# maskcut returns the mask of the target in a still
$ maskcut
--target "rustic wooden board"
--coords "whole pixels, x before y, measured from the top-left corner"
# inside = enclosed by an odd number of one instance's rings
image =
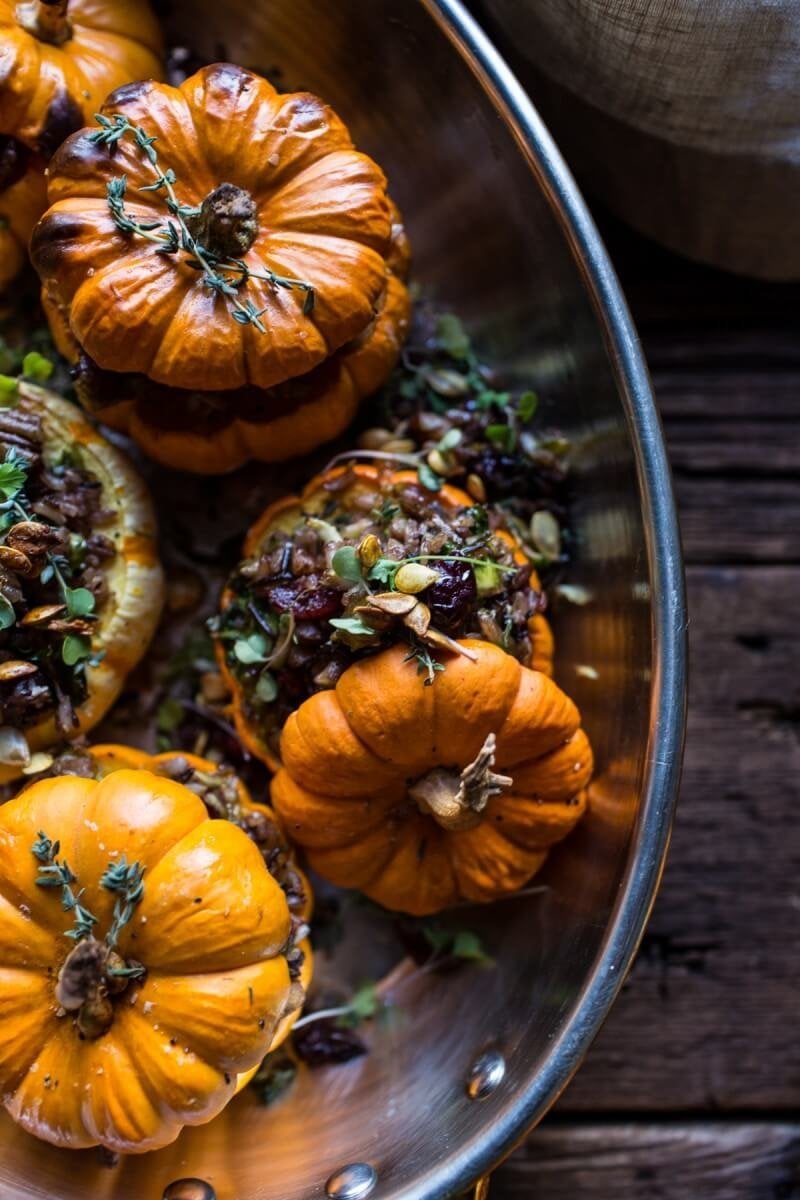
[[[600,1125],[544,1124],[494,1179],[489,1200],[643,1200],[787,1200],[800,1195],[800,1125],[762,1122],[684,1122],[657,1124],[612,1123]]]
[[[610,225],[606,231],[646,347],[673,462],[688,568],[691,664],[690,713],[682,795],[665,879],[638,960],[604,1029],[552,1117],[495,1176],[491,1200],[574,1200],[787,1200],[800,1195],[800,1044],[796,1036],[800,974],[800,307],[800,287],[757,284],[688,264]]]

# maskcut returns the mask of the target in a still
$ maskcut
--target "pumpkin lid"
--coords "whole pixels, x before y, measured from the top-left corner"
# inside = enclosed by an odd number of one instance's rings
[[[268,81],[235,65],[218,64],[199,71],[177,88],[149,81],[118,89],[101,108],[99,128],[81,131],[66,142],[50,165],[49,210],[34,233],[32,256],[47,289],[67,313],[73,335],[101,368],[138,373],[174,388],[226,390],[251,384],[266,389],[309,371],[366,329],[384,290],[394,214],[380,167],[355,149],[345,125],[323,101],[307,93],[280,95]]]

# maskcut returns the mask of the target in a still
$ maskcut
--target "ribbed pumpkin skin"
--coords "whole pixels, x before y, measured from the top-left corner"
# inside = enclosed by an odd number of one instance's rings
[[[0,293],[17,277],[27,260],[27,247],[33,228],[46,207],[46,184],[41,164],[28,166],[20,178],[0,192]]]
[[[357,500],[359,494],[371,488],[380,475],[378,469],[362,462],[334,468],[315,477],[308,483],[299,497],[283,497],[267,507],[247,533],[243,548],[243,558],[255,557],[276,527],[288,528],[303,515],[321,512],[330,499],[325,484],[348,472],[353,480],[348,489],[337,495],[342,504]],[[247,715],[242,686],[228,663],[224,647],[221,642],[216,642],[217,663],[233,697],[232,712],[238,735],[247,748],[274,772],[280,769],[281,762],[266,743]],[[538,612],[527,622],[532,645],[531,667],[548,675],[552,674],[554,645],[552,631],[545,617]],[[454,509],[471,507],[475,502],[465,491],[446,482],[437,493],[438,501]],[[415,481],[415,473],[405,470],[394,472],[391,482],[398,484]],[[221,596],[220,609],[223,613],[233,598],[232,593],[226,589]],[[521,546],[515,549],[515,560],[521,564],[528,562]],[[531,570],[531,587],[537,590],[541,587],[536,572]],[[502,529],[497,535],[511,544],[515,544],[511,535]]]
[[[104,776],[123,769],[148,770],[158,773],[158,766],[176,758],[176,752],[169,752],[153,755],[138,749],[117,744],[99,744],[89,748],[89,752],[97,764],[100,775]],[[268,806],[255,802],[245,784],[238,778],[237,787],[242,811],[262,812],[272,821],[278,822],[277,814]],[[276,1029],[268,1050],[273,1051],[285,1040],[302,1011],[300,1006],[281,1020]],[[305,954],[299,981],[307,994],[313,974],[313,954],[310,941],[306,939],[298,944]],[[309,921],[313,910],[313,893],[310,883],[304,873],[295,867],[303,882],[305,903],[301,911],[295,914]],[[216,768],[216,763],[182,751],[179,756],[197,771],[213,773]],[[255,1068],[240,1078],[238,1092],[255,1072]]]
[[[289,974],[281,952],[291,923],[284,895],[246,834],[229,822],[209,819],[202,801],[183,786],[145,771],[119,770],[100,782],[69,776],[39,781],[0,809],[0,1088],[5,1108],[28,1132],[64,1148],[78,1148],[101,1144],[115,1151],[138,1153],[170,1143],[185,1124],[201,1124],[215,1116],[235,1093],[238,1074],[254,1066],[267,1050],[289,995]],[[58,890],[36,886],[40,865],[30,850],[41,830],[60,842],[60,857],[68,862],[84,891],[80,901],[98,918],[98,938],[109,928],[115,896],[98,884],[105,867],[123,855],[145,867],[144,894],[118,941],[120,955],[144,964],[148,973],[115,999],[112,1026],[99,1038],[82,1040],[70,1014],[62,1015],[54,993],[57,974],[75,943],[64,936],[73,918],[63,911]]]
[[[568,834],[583,814],[594,760],[575,705],[551,680],[488,643],[469,640],[462,643],[476,658],[455,657],[427,688],[399,646],[353,664],[332,690],[314,694],[286,721],[281,740],[282,768],[272,782],[272,801],[293,840],[304,848],[310,866],[335,884],[360,890],[385,907],[415,915],[428,915],[463,901],[490,901],[517,890],[541,867],[551,846]],[[456,832],[445,830],[406,795],[409,785],[436,767],[462,769],[474,760],[489,734],[497,735],[495,770],[512,777],[511,789],[490,799],[476,827]]]
[[[366,329],[385,286],[386,262],[392,244],[392,212],[382,171],[371,159],[355,150],[345,126],[325,103],[306,93],[279,95],[266,80],[232,65],[220,64],[202,69],[178,88],[151,82],[130,85],[110,96],[101,111],[109,117],[119,113],[157,139],[160,166],[174,170],[181,203],[197,206],[223,182],[247,191],[257,206],[258,234],[244,260],[252,271],[269,270],[314,284],[314,312],[303,314],[303,294],[250,280],[246,292],[258,310],[264,308],[266,332],[236,322],[181,254],[158,254],[151,243],[118,232],[105,199],[108,182],[124,173],[128,180],[128,211],[138,222],[163,221],[167,215],[161,194],[137,190],[154,182],[153,168],[129,138],[122,139],[112,155],[85,130],[70,138],[52,160],[49,185],[50,208],[34,234],[33,257],[46,289],[66,314],[75,339],[102,369],[141,374],[175,389],[227,390],[252,385],[263,390],[308,372]]]
[[[163,72],[161,32],[148,0],[68,0],[67,15],[72,35],[60,45],[49,44],[25,29],[18,19],[19,0],[0,0],[0,134],[10,134],[48,158],[68,135],[91,121],[109,92],[134,79],[161,77]]]

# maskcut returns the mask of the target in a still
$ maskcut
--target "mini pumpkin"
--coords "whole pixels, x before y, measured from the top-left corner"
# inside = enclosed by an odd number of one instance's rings
[[[302,1010],[302,999],[308,991],[313,973],[313,953],[307,934],[307,923],[312,915],[313,895],[309,881],[296,864],[292,850],[275,813],[269,806],[255,802],[243,781],[229,769],[194,754],[170,751],[152,755],[142,750],[116,744],[98,744],[88,748],[86,755],[91,764],[93,777],[100,779],[122,769],[144,770],[182,782],[202,798],[210,817],[230,820],[244,830],[259,849],[269,870],[284,893],[293,920],[286,955],[291,980],[298,985],[293,997],[298,1002],[279,1022],[268,1048],[273,1051],[285,1040]],[[240,1086],[245,1086],[255,1069],[240,1077]]]
[[[91,120],[109,92],[134,79],[160,77],[163,71],[161,32],[147,0],[0,0],[0,133],[13,136],[48,159],[67,136]]]
[[[46,208],[46,188],[43,163],[13,139],[0,136],[0,291],[4,290],[15,278],[27,260],[27,247],[33,227]]]
[[[144,771],[122,769],[101,780],[63,777],[39,781],[0,809],[0,942],[2,953],[0,1087],[6,1109],[28,1132],[62,1147],[77,1148],[100,1144],[112,1150],[137,1153],[173,1142],[183,1126],[201,1124],[215,1116],[235,1093],[238,1075],[256,1065],[271,1042],[291,996],[289,969],[282,953],[292,925],[285,898],[247,834],[226,820],[210,820],[201,799],[180,783]]]
[[[584,812],[593,756],[575,705],[547,676],[525,667],[499,648],[481,641],[464,641],[468,655],[451,658],[433,686],[426,688],[399,646],[354,663],[332,689],[309,697],[287,720],[281,738],[282,767],[272,782],[272,800],[291,837],[305,849],[309,864],[324,877],[341,886],[358,889],[387,908],[424,916],[462,901],[487,902],[516,891],[540,869],[551,846],[569,834]]]
[[[177,88],[150,82],[119,89],[102,108],[100,128],[74,135],[60,150],[50,166],[50,209],[36,229],[31,249],[51,311],[57,310],[84,362],[78,393],[165,464],[206,471],[226,470],[252,455],[271,462],[308,449],[344,429],[366,387],[375,388],[392,371],[408,322],[409,300],[401,278],[407,266],[407,244],[380,167],[355,149],[345,126],[327,105],[310,94],[279,95],[267,81],[234,65],[218,64],[200,71]]]
[[[38,386],[20,382],[14,404],[0,411],[0,449],[4,507],[0,548],[0,783],[17,777],[34,754],[93,728],[115,700],[128,673],[143,655],[159,619],[164,584],[157,556],[155,518],[146,488],[124,455],[99,435],[77,408]]]
[[[242,561],[223,594],[216,636],[218,663],[233,695],[232,711],[239,737],[255,755],[277,771],[279,732],[289,712],[315,691],[332,687],[350,662],[400,640],[430,683],[446,658],[461,652],[458,639],[469,633],[489,633],[528,664],[549,672],[552,668],[553,637],[541,610],[541,585],[516,539],[502,526],[501,515],[477,504],[468,494],[447,483],[435,492],[423,486],[416,473],[359,463],[331,469],[311,481],[299,497],[285,497],[268,507],[246,536]]]

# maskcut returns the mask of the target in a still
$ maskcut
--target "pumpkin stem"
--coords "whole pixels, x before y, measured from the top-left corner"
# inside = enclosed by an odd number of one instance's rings
[[[21,0],[16,9],[16,18],[19,25],[40,41],[55,45],[61,45],[72,38],[72,27],[67,15],[69,0]]]
[[[90,935],[78,942],[62,964],[55,988],[55,998],[63,1010],[75,1013],[78,1030],[85,1038],[93,1040],[102,1036],[112,1027],[114,1011],[111,996],[125,990],[130,980],[130,968],[117,952]]]
[[[192,236],[201,247],[220,259],[240,259],[251,247],[258,233],[257,210],[253,199],[248,192],[230,183],[222,183],[204,198],[198,214],[184,218]]]
[[[423,812],[429,814],[447,831],[458,831],[473,828],[479,824],[489,799],[513,785],[513,778],[492,771],[495,762],[496,738],[494,733],[489,733],[473,763],[468,764],[459,774],[457,769],[435,767],[409,788],[409,795]]]

